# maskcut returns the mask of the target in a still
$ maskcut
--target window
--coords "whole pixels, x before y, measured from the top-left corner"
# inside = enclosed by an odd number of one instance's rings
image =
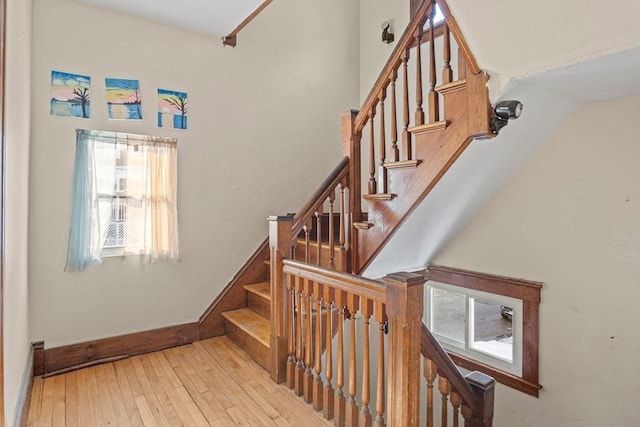
[[[427,285],[427,294],[428,314],[427,325],[435,336],[446,348],[495,367],[517,375],[521,375],[522,329],[522,301],[515,299],[452,286],[442,283],[429,281]]]
[[[448,352],[455,363],[467,369],[482,371],[494,377],[497,381],[537,397],[540,386],[538,382],[538,308],[540,300],[540,283],[483,274],[444,267],[430,266],[427,271],[425,320],[430,330]]]
[[[77,130],[72,213],[66,271],[80,271],[90,264],[99,263],[104,256],[131,255],[141,256],[142,261],[178,261],[176,189],[177,147],[175,139],[97,131]]]

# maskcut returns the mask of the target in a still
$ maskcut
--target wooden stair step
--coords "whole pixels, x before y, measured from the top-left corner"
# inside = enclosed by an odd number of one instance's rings
[[[271,302],[270,293],[270,284],[267,282],[262,282],[258,283],[246,285],[243,287],[247,293],[247,308],[248,308],[257,313],[268,320],[270,320],[270,306]]]
[[[364,221],[360,222],[354,222],[353,224],[354,228],[361,230],[367,230],[375,226],[374,225],[374,224],[370,222]]]
[[[328,242],[323,241],[320,243],[322,251],[323,250],[329,250],[330,246]],[[306,244],[306,240],[304,238],[298,237],[295,242],[301,245],[305,245]],[[310,247],[316,248],[318,245],[317,241],[310,239],[309,243]],[[334,247],[337,252],[340,247],[340,245],[337,239],[334,242]]]
[[[270,286],[269,282],[263,281],[265,282],[261,282],[252,284],[244,285],[244,289],[249,293],[262,297],[270,301]]]
[[[456,91],[465,89],[467,85],[466,79],[456,81],[452,82],[435,87],[435,91],[443,95],[445,95]]]
[[[269,355],[270,321],[250,309],[239,309],[222,313],[225,320],[225,334],[238,345],[261,366],[265,369],[269,369]]]
[[[397,196],[397,194],[387,193],[377,193],[375,194],[366,194],[362,196],[365,200],[381,200],[385,201],[392,200],[393,198]]]
[[[406,161],[387,162],[383,164],[384,167],[388,169],[410,168],[414,168],[418,166],[422,161],[420,160],[404,160]]]
[[[408,131],[414,134],[422,134],[442,131],[446,129],[447,125],[447,121],[437,121],[439,122],[430,123],[409,128]]]

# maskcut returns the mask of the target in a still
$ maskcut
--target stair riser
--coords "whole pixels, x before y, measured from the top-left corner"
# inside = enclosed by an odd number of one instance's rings
[[[413,169],[393,169],[389,171],[389,192],[399,196],[390,201],[368,201],[368,222],[375,224],[372,228],[357,231],[357,244],[354,264],[354,270],[358,275],[364,270],[383,247],[400,225],[427,195],[469,144],[470,123],[467,111],[468,89],[448,93],[444,98],[444,106],[447,113],[447,129],[436,132],[418,132],[414,135],[415,157],[423,161]],[[478,79],[485,79],[481,75]]]
[[[271,318],[270,313],[270,301],[266,299],[259,295],[254,294],[250,292],[247,292],[247,307],[268,320],[272,319]]]
[[[229,338],[246,352],[253,360],[266,370],[269,370],[269,348],[248,334],[240,328],[231,322],[225,319],[224,325],[225,333]]]

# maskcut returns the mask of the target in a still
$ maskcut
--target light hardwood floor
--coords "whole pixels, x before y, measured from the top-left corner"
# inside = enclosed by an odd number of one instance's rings
[[[226,337],[218,337],[158,352],[117,361],[43,379],[39,377],[34,379],[28,422],[28,426],[76,426],[81,427],[116,426],[310,426],[333,425],[284,386],[273,383],[266,372],[249,358],[244,352]]]

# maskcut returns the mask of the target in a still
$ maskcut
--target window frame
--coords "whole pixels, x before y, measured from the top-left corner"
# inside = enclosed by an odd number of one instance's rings
[[[465,289],[441,282],[430,281],[426,283],[427,289],[427,315],[426,323],[431,332],[446,350],[454,352],[515,375],[522,375],[522,350],[523,346],[522,335],[522,321],[523,305],[520,299],[475,290]],[[475,302],[491,302],[492,304],[509,306],[513,309],[512,330],[512,357],[511,361],[474,346],[474,331],[475,327],[474,320],[475,315],[474,310]],[[434,322],[436,316],[433,309],[434,295],[434,290],[442,290],[464,296],[464,305],[465,321],[463,342],[443,334],[438,330],[438,322]]]
[[[120,256],[140,258],[140,262],[179,262],[177,196],[177,138],[83,129],[76,129],[76,150],[72,186],[72,206],[65,272],[79,272],[85,270],[88,266],[101,263],[103,258]],[[151,227],[151,232],[145,229],[140,235],[145,239],[127,241],[123,246],[105,247],[106,234],[110,225],[115,223],[112,219],[114,201],[119,199],[148,201],[144,207],[144,227]],[[144,163],[140,169],[150,179],[155,176],[166,175],[154,188],[143,176],[138,178],[145,182],[142,198],[130,193],[130,163],[118,155],[114,162],[107,158],[99,158],[105,144],[124,144],[136,153],[142,147],[145,155],[142,159]],[[115,177],[116,172],[123,170],[126,164],[126,181],[126,191]],[[113,171],[114,182],[99,179],[103,168],[105,177],[110,177]],[[105,208],[102,201],[109,202],[108,218]],[[127,223],[131,213],[127,207]],[[155,211],[157,218],[149,220]]]
[[[427,281],[426,286],[430,286],[429,281],[436,282],[473,291],[477,291],[522,300],[522,342],[521,375],[517,375],[484,363],[469,356],[455,351],[454,347],[448,346],[447,352],[455,364],[466,369],[480,371],[492,376],[500,383],[538,398],[538,392],[542,387],[539,383],[539,314],[540,296],[543,283],[488,274],[441,266],[430,265],[423,275]]]

